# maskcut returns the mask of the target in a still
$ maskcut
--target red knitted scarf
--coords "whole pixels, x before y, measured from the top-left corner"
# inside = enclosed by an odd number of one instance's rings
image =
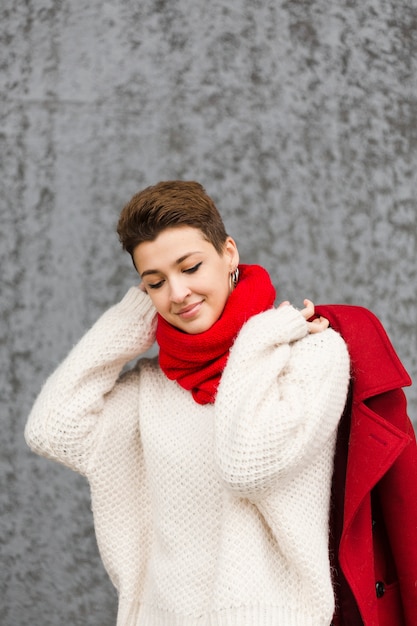
[[[158,314],[156,338],[160,348],[159,355],[159,365],[169,379],[175,380],[185,389],[191,391],[196,402],[200,404],[214,403],[217,389],[222,373],[227,361],[230,349],[243,324],[251,317],[272,307],[275,299],[275,291],[268,274],[262,267],[255,265],[239,265],[240,277],[237,285],[229,297],[221,317],[207,331],[197,334],[188,334],[174,327]]]

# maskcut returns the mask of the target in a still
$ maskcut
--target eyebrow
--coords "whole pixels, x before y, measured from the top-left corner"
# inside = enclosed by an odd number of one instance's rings
[[[186,254],[177,259],[174,263],[174,265],[179,265],[189,257],[195,254],[202,253],[199,251],[194,251]],[[145,270],[140,276],[142,278],[148,275],[155,274],[160,274],[161,272],[160,270],[154,269],[148,269],[150,270]]]

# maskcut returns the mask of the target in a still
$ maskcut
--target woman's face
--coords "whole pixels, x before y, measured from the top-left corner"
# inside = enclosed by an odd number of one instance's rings
[[[154,241],[143,242],[136,247],[133,253],[134,262],[146,290],[159,314],[169,323],[187,333],[196,334],[207,330],[220,318],[230,292],[230,274],[237,266],[239,259],[237,248],[232,238],[228,237],[225,243],[223,254],[219,254],[211,243],[206,240],[200,230],[189,226],[169,228],[162,231]]]

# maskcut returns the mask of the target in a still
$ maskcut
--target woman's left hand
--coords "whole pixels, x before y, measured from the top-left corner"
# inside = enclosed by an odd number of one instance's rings
[[[308,331],[308,332],[312,334],[321,332],[327,329],[330,324],[328,319],[320,316],[311,321],[308,321],[315,313],[315,307],[313,302],[307,299],[306,298],[303,302],[305,306],[300,312],[307,321]],[[280,308],[288,305],[291,303],[288,301],[284,301],[277,307]]]
[[[330,324],[328,319],[320,316],[310,322],[308,320],[314,315],[315,311],[314,303],[306,298],[303,302],[306,307],[300,311],[307,321],[308,328],[308,332],[312,334],[321,332],[327,329]]]

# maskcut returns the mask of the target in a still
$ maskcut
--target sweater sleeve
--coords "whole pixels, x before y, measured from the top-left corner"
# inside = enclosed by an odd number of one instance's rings
[[[347,349],[340,335],[330,329],[316,334],[308,334],[307,324],[302,314],[290,305],[268,311],[252,318],[245,324],[235,342],[220,383],[215,405],[215,456],[221,477],[229,489],[237,495],[257,499],[268,493],[278,482],[290,479],[315,457],[335,433],[345,404],[349,379],[349,359]]]
[[[150,348],[154,341],[156,321],[155,310],[149,297],[137,287],[132,287],[121,301],[106,311],[73,349],[44,385],[31,411],[25,430],[26,441],[33,451],[41,455],[64,464],[85,475],[89,457],[94,446],[100,415],[104,408],[107,396],[115,386],[120,373],[125,364]]]

